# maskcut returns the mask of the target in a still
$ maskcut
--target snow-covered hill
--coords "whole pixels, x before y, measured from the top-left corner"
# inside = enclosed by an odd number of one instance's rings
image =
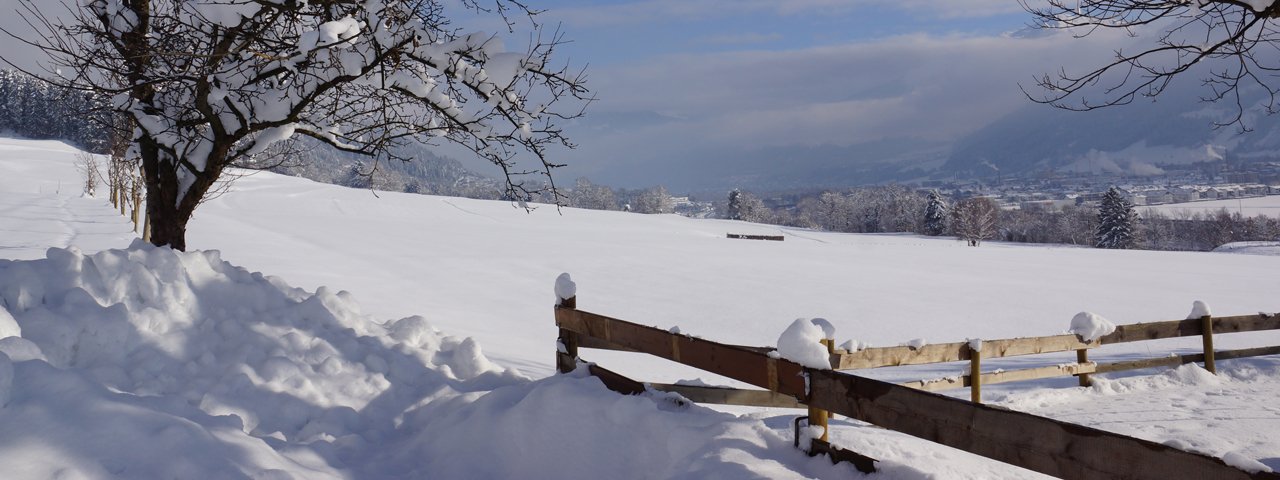
[[[72,149],[53,143],[3,140],[0,154],[0,259],[0,282],[0,336],[21,335],[0,342],[0,465],[7,478],[799,478],[849,478],[852,469],[808,458],[790,448],[789,411],[752,411],[742,416],[673,403],[664,394],[621,398],[587,377],[551,376],[555,331],[551,315],[553,281],[561,271],[574,274],[581,308],[731,343],[771,345],[795,317],[826,317],[837,327],[837,336],[885,346],[920,338],[933,342],[1061,333],[1077,311],[1091,310],[1120,323],[1183,318],[1194,300],[1205,300],[1221,315],[1275,310],[1280,257],[1203,253],[1116,251],[991,243],[975,249],[956,241],[911,236],[832,234],[734,222],[543,207],[529,214],[506,203],[354,190],[269,174],[248,175],[197,211],[188,235],[191,254],[132,244],[129,225],[102,200],[80,196]],[[1074,379],[1007,385],[988,394],[1008,406],[1173,442],[1215,455],[1234,453],[1280,469],[1280,415],[1268,406],[1280,388],[1280,359],[1221,362],[1222,377],[1205,378],[1193,367],[1148,376],[1103,380],[1093,389],[1069,388]],[[886,478],[1029,478],[1035,475],[841,419],[834,430],[835,441],[886,461]],[[718,379],[629,354],[586,351],[583,356],[643,380]],[[1199,348],[1195,339],[1104,348],[1096,358],[1146,356]],[[1130,401],[1158,401],[1179,428],[1160,428],[1162,415],[1114,417]],[[1280,343],[1280,334],[1218,337],[1221,348]],[[726,239],[729,233],[784,233],[784,243]],[[952,374],[961,367],[946,365],[878,376]],[[1231,397],[1230,413],[1217,412],[1216,396]]]

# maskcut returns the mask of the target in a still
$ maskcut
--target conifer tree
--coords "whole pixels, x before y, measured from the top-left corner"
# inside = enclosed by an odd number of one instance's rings
[[[736,188],[729,193],[727,210],[726,214],[726,218],[732,220],[742,220],[741,198],[741,194],[740,190]]]
[[[1130,249],[1136,247],[1135,227],[1137,215],[1131,203],[1125,199],[1119,190],[1113,186],[1104,194],[1099,206],[1098,219],[1098,226],[1095,236],[1097,248],[1122,249]]]
[[[945,201],[937,190],[934,190],[929,193],[924,217],[924,233],[931,236],[939,236],[944,234],[947,230],[948,207]]]

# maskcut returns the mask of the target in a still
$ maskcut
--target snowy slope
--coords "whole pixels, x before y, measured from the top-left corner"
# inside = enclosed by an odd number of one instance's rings
[[[505,203],[353,190],[268,174],[247,176],[198,211],[190,229],[190,246],[221,251],[179,254],[139,245],[127,250],[93,252],[129,246],[129,226],[100,199],[87,199],[56,185],[78,181],[65,146],[0,140],[0,203],[50,205],[38,213],[0,208],[0,257],[38,260],[0,263],[0,295],[13,322],[0,315],[0,336],[16,324],[25,340],[0,340],[13,376],[8,389],[0,359],[0,388],[9,398],[0,415],[0,465],[19,478],[152,478],[171,475],[201,478],[547,478],[730,478],[849,477],[851,470],[807,458],[789,448],[789,411],[764,411],[735,416],[698,407],[679,407],[664,395],[621,397],[606,392],[592,379],[549,375],[554,350],[553,281],[560,272],[571,272],[578,284],[579,307],[726,342],[769,346],[796,317],[828,317],[841,337],[887,346],[923,337],[929,342],[1061,333],[1083,309],[1122,323],[1183,318],[1197,298],[1224,315],[1274,310],[1280,258],[1209,253],[1139,252],[993,244],[974,249],[954,241],[894,235],[853,235],[785,230],[786,242],[728,240],[724,233],[777,233],[775,226],[542,207],[529,215]],[[1113,418],[1107,411],[1124,410],[1123,389],[1141,400],[1164,394],[1185,428],[1229,432],[1191,447],[1217,455],[1236,454],[1280,468],[1280,442],[1265,433],[1229,441],[1230,431],[1274,432],[1276,413],[1264,407],[1280,390],[1273,358],[1220,363],[1224,379],[1183,373],[1184,381],[1144,383],[1121,388],[1065,388],[1073,378],[989,389],[991,397],[1010,406],[1167,441],[1182,441],[1177,432],[1155,431],[1159,416]],[[841,420],[835,441],[888,461],[888,478],[1029,478],[1035,475]],[[587,351],[586,357],[644,380],[718,379],[633,355]],[[1198,348],[1199,339],[1105,348],[1097,358],[1145,356]],[[1218,337],[1221,348],[1280,343],[1275,334]],[[1224,416],[1200,392],[1218,392],[1236,399],[1239,415]],[[954,373],[963,367],[946,365],[877,376],[909,378]],[[54,249],[71,244],[84,251]]]
[[[1229,213],[1239,213],[1245,217],[1262,216],[1280,218],[1280,195],[1272,195],[1268,196],[1223,200],[1214,200],[1136,207],[1140,210],[1151,210],[1169,214],[1193,213],[1214,214],[1224,209]]]

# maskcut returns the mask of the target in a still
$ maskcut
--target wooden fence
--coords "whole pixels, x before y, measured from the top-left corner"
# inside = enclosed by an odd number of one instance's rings
[[[602,348],[647,353],[766,389],[750,390],[641,383],[591,363],[585,367],[613,390],[630,395],[651,388],[678,392],[691,400],[715,403],[788,407],[804,406],[836,413],[1048,475],[1070,479],[1105,478],[1162,479],[1173,478],[1280,479],[1280,475],[1268,472],[1248,473],[1225,464],[1221,459],[1184,451],[1158,443],[1024,413],[940,395],[923,389],[889,383],[834,370],[808,368],[770,354],[771,348],[729,345],[662,330],[576,309],[576,298],[564,299],[554,312],[560,334],[556,365],[562,373],[579,367],[578,348]],[[1261,315],[1127,325],[1093,342],[1081,342],[1073,336],[985,341],[979,349],[969,349],[968,343],[929,345],[921,348],[899,347],[832,353],[833,367],[854,368],[970,360],[972,372],[961,383],[977,378],[975,385],[1058,374],[1084,374],[1212,359],[1279,353],[1274,347],[1230,352],[1212,352],[1211,332],[1235,332],[1280,328],[1276,315]],[[1002,377],[980,373],[980,358],[1069,351],[1086,352],[1097,345],[1202,334],[1211,353],[1104,365],[1092,364],[1080,353],[1078,367],[1010,372]],[[864,472],[873,468],[873,459],[831,446],[822,439],[814,439],[811,451],[830,452],[833,459],[851,460]]]

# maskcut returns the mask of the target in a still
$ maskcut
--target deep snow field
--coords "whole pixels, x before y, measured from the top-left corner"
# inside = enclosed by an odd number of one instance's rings
[[[1204,300],[1218,316],[1280,311],[1280,256],[1215,253],[1120,251],[991,243],[973,249],[953,240],[901,235],[834,234],[725,221],[540,207],[530,214],[507,203],[356,190],[263,173],[237,179],[229,192],[201,206],[190,226],[188,254],[142,245],[105,199],[81,196],[74,149],[58,143],[0,139],[0,339],[0,378],[0,471],[5,479],[190,478],[850,478],[853,468],[807,457],[791,447],[790,420],[798,411],[680,406],[665,394],[619,397],[588,376],[551,376],[555,345],[553,281],[562,271],[573,274],[582,309],[730,343],[772,346],[797,317],[827,317],[839,337],[876,345],[1062,334],[1076,313],[1089,310],[1120,324],[1186,318],[1193,300]],[[1192,365],[1099,377],[1092,388],[1075,387],[1074,377],[985,387],[988,402],[1206,452],[1252,459],[1259,468],[1280,469],[1280,357],[1219,362],[1219,377]],[[834,443],[883,460],[881,478],[1035,478],[1039,475],[840,418],[832,421]],[[583,357],[641,380],[723,382],[714,376],[631,354],[583,350]],[[1198,351],[1199,338],[1110,346],[1090,354],[1095,359],[1137,358]],[[964,364],[860,373],[902,381],[956,374]],[[1216,336],[1220,349],[1280,344],[1280,332]],[[1063,357],[1047,356],[985,362],[988,369],[1061,362]],[[728,232],[784,234],[784,243],[725,239]]]

